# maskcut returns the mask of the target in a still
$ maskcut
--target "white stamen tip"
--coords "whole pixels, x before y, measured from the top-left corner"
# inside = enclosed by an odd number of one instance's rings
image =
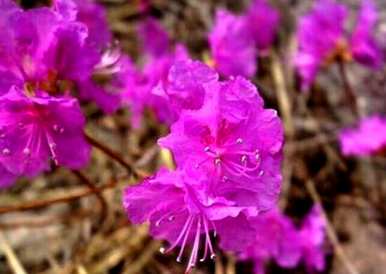
[[[216,254],[211,254],[210,257],[211,260],[214,260],[216,258]]]
[[[162,246],[159,250],[161,254],[165,254],[166,249],[163,247]]]

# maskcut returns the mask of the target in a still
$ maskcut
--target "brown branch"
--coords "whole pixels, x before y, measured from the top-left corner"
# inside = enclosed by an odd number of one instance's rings
[[[322,217],[323,217],[326,223],[326,229],[327,235],[330,241],[334,248],[336,254],[346,268],[349,274],[359,274],[359,273],[349,259],[346,254],[343,248],[339,242],[338,237],[334,229],[332,224],[331,224],[323,207],[321,201],[320,197],[314,185],[314,182],[310,179],[306,181],[306,188],[311,197],[314,202],[320,205]]]
[[[4,214],[6,213],[24,211],[41,208],[55,204],[64,203],[82,198],[105,190],[113,188],[116,186],[117,182],[116,180],[112,180],[110,183],[99,188],[93,189],[87,189],[77,192],[79,193],[46,200],[25,201],[19,204],[1,207],[0,208],[0,214]]]
[[[108,211],[108,205],[106,201],[101,192],[99,192],[97,187],[82,173],[81,172],[76,170],[72,170],[72,173],[84,184],[91,190],[93,191],[99,202],[101,207],[101,211],[98,228],[103,228],[103,225],[107,217]]]
[[[102,143],[92,137],[86,133],[85,132],[85,137],[90,144],[98,149],[108,156],[116,161],[120,164],[125,168],[126,168],[129,173],[131,174],[135,174],[135,172],[131,165],[118,153],[114,151]]]
[[[348,78],[348,76],[345,64],[343,61],[338,61],[338,65],[340,74],[343,84],[346,96],[348,96],[346,98],[351,109],[355,116],[358,117],[359,113],[359,109],[356,96]]]

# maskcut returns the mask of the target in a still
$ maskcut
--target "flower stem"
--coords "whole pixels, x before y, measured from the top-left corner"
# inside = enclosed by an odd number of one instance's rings
[[[101,207],[101,211],[98,228],[103,228],[103,225],[107,217],[108,209],[108,205],[105,199],[102,194],[94,184],[81,172],[77,170],[72,170],[72,173],[84,184],[91,190],[93,191],[99,202]]]
[[[116,152],[111,149],[102,143],[92,137],[86,133],[85,132],[85,137],[86,139],[90,144],[98,149],[108,156],[116,161],[120,164],[125,168],[126,168],[129,173],[131,174],[135,174],[134,170],[130,164],[120,155]]]
[[[344,90],[345,90],[346,98],[351,109],[355,116],[359,116],[359,110],[357,100],[357,98],[348,78],[346,67],[344,62],[342,61],[338,61],[339,70],[341,78],[343,82]]]
[[[63,196],[45,200],[39,200],[27,202],[23,202],[19,204],[1,207],[0,208],[0,214],[30,210],[37,209],[52,205],[52,204],[65,203],[70,201],[75,200],[91,195],[95,194],[97,192],[101,192],[105,190],[113,188],[116,186],[117,182],[116,180],[112,180],[110,183],[103,186],[99,188],[91,189],[90,188],[80,191],[77,193],[70,195]]]

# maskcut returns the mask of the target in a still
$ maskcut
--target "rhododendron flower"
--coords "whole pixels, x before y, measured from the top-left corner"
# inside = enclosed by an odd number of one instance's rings
[[[107,22],[107,18],[105,8],[94,0],[72,0],[75,2],[77,10],[77,15],[76,17],[77,21],[84,23],[87,27],[88,31],[88,35],[87,40],[88,45],[94,46],[99,49],[104,49],[108,47],[112,40],[112,34],[110,30]]]
[[[281,213],[277,208],[253,218],[251,223],[255,230],[255,238],[244,251],[239,254],[240,259],[245,260],[252,260],[254,263],[254,270],[256,274],[265,274],[265,266],[270,260],[274,260],[278,265],[284,268],[294,268],[303,260],[309,272],[313,273],[314,270],[323,271],[325,267],[325,256],[323,247],[325,239],[325,221],[321,214],[321,210],[320,205],[314,205],[309,214],[306,216],[300,229],[297,229],[290,218]]]
[[[222,74],[226,76],[235,76],[239,75],[247,77],[250,77],[254,75],[256,71],[256,63],[257,53],[255,45],[251,35],[248,34],[246,22],[247,22],[243,16],[237,16],[223,9],[219,9],[216,13],[215,23],[209,35],[210,46],[215,68]]]
[[[196,61],[187,60],[177,62],[171,68],[168,76],[155,91],[172,105],[176,103],[181,108],[178,121],[173,124],[169,135],[159,140],[159,144],[170,149],[176,161],[177,170],[170,172],[162,170],[156,175],[137,186],[127,188],[124,197],[124,204],[130,219],[135,223],[150,222],[152,236],[169,241],[171,246],[161,251],[168,252],[179,246],[181,247],[177,260],[180,261],[186,245],[192,246],[187,272],[195,265],[199,255],[200,243],[204,242],[202,261],[210,253],[212,258],[214,254],[211,232],[220,236],[220,248],[238,253],[242,252],[255,237],[255,232],[250,219],[273,207],[276,202],[281,183],[280,166],[283,141],[283,130],[279,119],[274,111],[264,109],[263,102],[256,89],[250,82],[240,77],[224,82],[219,82],[217,73],[208,67]],[[194,98],[193,94],[198,94],[200,98]]]
[[[239,199],[242,203],[255,206],[260,210],[270,209],[275,203],[280,187],[281,177],[280,173],[281,153],[283,141],[283,132],[281,123],[275,111],[263,108],[263,102],[254,86],[248,81],[240,77],[227,82],[219,83],[214,83],[208,87],[204,104],[201,109],[194,111],[186,110],[182,111],[179,120],[171,126],[171,133],[158,141],[160,145],[171,150],[178,166],[192,165],[220,178],[223,183],[218,187],[230,192],[226,195]]]
[[[106,13],[104,7],[96,2],[95,0],[55,0],[53,4],[54,10],[61,15],[64,19],[72,21],[78,21],[86,25],[88,30],[87,42],[89,46],[95,47],[98,49],[103,49],[108,47],[111,42],[112,38],[112,34],[109,29],[108,24],[106,18]]]
[[[145,46],[145,53],[144,64],[141,69],[137,69],[131,61],[126,60],[118,81],[124,91],[122,94],[123,103],[129,106],[132,112],[132,122],[135,127],[139,126],[144,110],[148,108],[153,111],[160,122],[170,124],[176,120],[178,116],[178,111],[169,101],[164,95],[159,93],[159,89],[154,89],[158,86],[162,86],[167,82],[169,70],[174,63],[183,60],[188,59],[188,53],[185,47],[179,44],[173,49],[169,48],[170,43],[166,33],[158,23],[153,18],[140,25],[140,38]]]
[[[163,97],[167,99],[173,107],[175,111],[179,114],[182,109],[198,109],[203,105],[205,94],[205,88],[213,82],[217,81],[219,77],[216,71],[201,62],[188,59],[184,60],[178,61],[170,68],[166,81],[161,81],[158,86],[153,89],[153,93]]]
[[[362,7],[360,11],[356,26],[352,35],[350,43],[351,50],[353,57],[357,62],[372,68],[380,68],[383,64],[384,56],[381,48],[378,44],[373,35],[374,30],[378,19],[378,13],[375,5],[372,0],[362,0]]]
[[[323,271],[325,268],[325,252],[324,247],[326,228],[326,223],[324,217],[322,216],[321,209],[320,205],[316,204],[311,210],[309,214],[306,217],[299,232],[299,236],[301,245],[302,254],[302,258],[306,266],[311,274],[314,270]]]
[[[253,237],[254,231],[247,221],[247,215],[256,214],[255,209],[243,206],[234,201],[225,199],[212,184],[217,184],[216,180],[194,169],[170,171],[162,170],[155,176],[146,180],[137,186],[127,188],[124,195],[123,202],[131,221],[136,224],[150,221],[150,232],[155,238],[168,240],[170,247],[160,249],[162,253],[168,253],[179,247],[177,261],[181,261],[184,250],[188,245],[192,246],[191,252],[187,268],[187,272],[196,265],[197,260],[203,261],[208,257],[213,259],[215,255],[213,241],[217,234],[220,238],[220,243],[224,249],[239,252]],[[202,256],[199,249],[203,249]]]
[[[373,154],[383,150],[386,146],[386,118],[376,115],[363,119],[360,123],[358,128],[352,129],[343,129],[339,136],[341,148],[343,154],[349,156],[347,155],[365,156]]]
[[[307,90],[314,80],[319,70],[333,61],[345,62],[346,61],[356,60],[357,62],[372,68],[379,68],[382,63],[382,53],[372,35],[373,29],[377,19],[376,10],[371,0],[364,0],[356,28],[350,40],[345,33],[344,25],[348,14],[347,9],[343,4],[339,4],[332,0],[318,0],[310,13],[302,17],[300,21],[297,33],[299,48],[294,61],[302,81],[302,89]]]
[[[248,31],[254,40],[259,50],[259,54],[260,54],[267,50],[272,44],[276,36],[280,21],[279,12],[275,9],[265,0],[254,0],[248,9],[245,16],[246,24],[246,31]]]
[[[5,75],[7,80],[2,79],[2,85],[15,85],[21,88],[36,89],[44,90],[51,95],[60,96],[67,92],[72,91],[76,85],[81,98],[95,101],[103,107],[107,98],[108,92],[88,88],[92,85],[83,84],[87,81],[92,81],[92,76],[101,58],[101,53],[88,42],[89,31],[86,25],[72,19],[74,12],[71,7],[59,9],[56,5],[52,8],[38,8],[25,11],[15,6],[3,6],[1,12],[5,14],[0,21],[1,33],[0,43],[2,50],[0,54],[0,73]],[[118,107],[118,99],[113,107],[103,109],[107,111],[112,111]],[[85,85],[86,89],[82,89]]]
[[[255,238],[244,251],[240,254],[240,258],[244,260],[249,259],[254,261],[254,272],[257,274],[261,274],[265,273],[264,269],[266,263],[273,259],[281,266],[287,268],[294,268],[298,263],[301,256],[301,244],[299,241],[299,237],[298,232],[291,219],[283,214],[277,209],[273,209],[254,218],[252,222],[255,232]]]
[[[0,178],[4,176],[10,178],[10,174],[17,176],[34,176],[50,167],[50,158],[54,161],[56,165],[64,166],[73,169],[77,169],[82,167],[88,162],[90,154],[90,147],[86,141],[83,134],[83,128],[85,124],[85,119],[81,112],[79,105],[76,99],[65,97],[49,97],[43,92],[37,91],[34,97],[28,97],[16,88],[12,88],[7,94],[0,97]]]
[[[145,53],[154,56],[152,57],[160,56],[165,54],[169,51],[170,43],[168,34],[162,26],[155,19],[151,18],[147,18],[139,25],[138,30],[138,34],[143,48]]]

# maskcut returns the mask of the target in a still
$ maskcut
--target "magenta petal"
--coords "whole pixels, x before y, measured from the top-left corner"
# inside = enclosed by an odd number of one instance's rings
[[[247,28],[245,22],[245,18],[240,16],[236,16],[225,10],[219,9],[216,13],[215,23],[209,35],[210,46],[216,69],[222,74],[226,76],[235,76],[242,75],[240,76],[250,77],[254,75],[256,71],[256,60],[257,56],[255,46],[253,40],[247,33]]]
[[[378,44],[374,37],[374,33],[375,25],[378,20],[378,13],[374,4],[372,0],[363,0],[361,9],[355,30],[354,31],[351,38],[351,50],[354,58],[357,62],[375,69],[377,69],[381,67],[383,63],[383,53],[381,48]]]
[[[358,128],[346,129],[342,130],[339,137],[341,148],[343,154],[349,156],[351,155],[356,156],[366,156],[371,155],[380,151],[386,147],[386,118],[376,115],[370,117],[362,119],[359,124]],[[378,134],[374,134],[375,131]]]

